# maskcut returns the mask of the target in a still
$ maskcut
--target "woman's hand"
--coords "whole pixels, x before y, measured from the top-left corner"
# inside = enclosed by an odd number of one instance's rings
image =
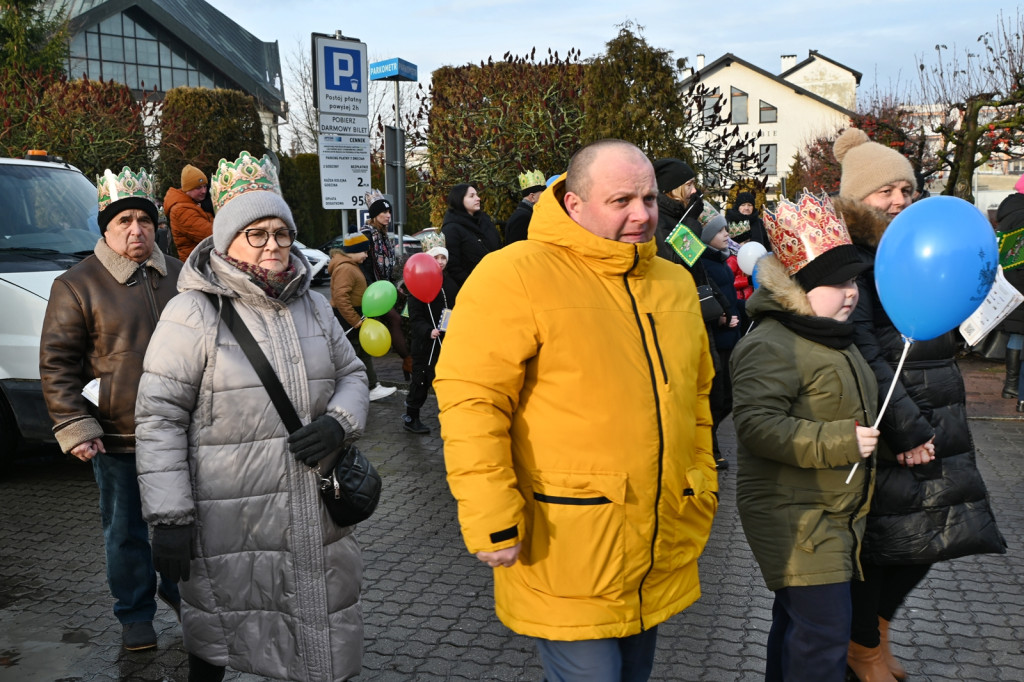
[[[431,331],[430,335],[432,339],[435,339],[439,337],[441,333],[441,330],[436,328],[432,330]]]
[[[935,459],[934,437],[925,443],[903,453],[899,453],[896,457],[899,464],[908,467],[926,464]]]
[[[855,427],[858,446],[862,458],[868,458],[876,448],[880,432],[878,429],[858,425]]]

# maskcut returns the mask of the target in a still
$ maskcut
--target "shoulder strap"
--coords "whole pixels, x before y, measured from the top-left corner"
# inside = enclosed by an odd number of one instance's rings
[[[210,292],[206,292],[215,308],[220,307],[222,318],[256,371],[289,433],[293,433],[303,426],[301,421],[273,368],[245,324],[238,316],[231,301],[225,301],[220,305],[221,297]]]

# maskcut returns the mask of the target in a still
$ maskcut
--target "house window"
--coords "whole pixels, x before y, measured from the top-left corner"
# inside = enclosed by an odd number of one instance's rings
[[[778,145],[772,144],[770,145],[760,145],[760,153],[762,168],[765,175],[773,176],[777,175],[777,161]]]
[[[760,115],[759,119],[760,123],[773,123],[777,122],[778,118],[777,108],[770,104],[760,99],[759,110],[760,108]]]
[[[731,122],[735,124],[744,124],[748,123],[748,116],[747,111],[748,97],[747,93],[732,86],[731,91]]]
[[[703,108],[703,116],[705,125],[714,125],[717,121],[716,107],[720,106],[721,94],[717,88],[711,93],[704,97]]]

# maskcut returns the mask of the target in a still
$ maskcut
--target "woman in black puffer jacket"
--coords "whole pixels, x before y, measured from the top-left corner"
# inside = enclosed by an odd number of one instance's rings
[[[976,465],[974,446],[967,419],[963,379],[955,359],[961,342],[955,329],[935,339],[913,343],[881,423],[876,484],[861,555],[865,580],[851,584],[854,613],[848,664],[862,681],[903,679],[907,673],[888,649],[888,624],[911,590],[925,577],[932,563],[975,554],[1005,552],[1005,545],[989,505],[986,488]],[[893,149],[870,141],[863,131],[848,128],[837,140],[833,151],[842,165],[840,196],[836,203],[864,260],[873,263],[877,246],[890,220],[908,206],[916,181],[909,161]],[[904,348],[904,340],[880,304],[871,267],[858,278],[860,299],[853,315],[855,343],[876,374],[881,406]]]
[[[481,201],[476,189],[470,184],[465,183],[454,186],[447,197],[448,209],[443,219],[442,230],[445,237],[445,244],[449,254],[448,273],[460,288],[472,271],[484,256],[501,248],[501,239],[491,219],[481,208]]]

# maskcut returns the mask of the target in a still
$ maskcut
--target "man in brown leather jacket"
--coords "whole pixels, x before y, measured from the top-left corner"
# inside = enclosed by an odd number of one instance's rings
[[[83,461],[91,461],[99,489],[109,588],[115,599],[114,613],[122,625],[122,645],[130,651],[154,648],[157,640],[152,624],[156,607],[155,594],[177,611],[180,600],[177,585],[163,579],[158,592],[147,527],[142,517],[135,465],[135,404],[145,350],[164,306],[177,293],[176,284],[182,263],[155,249],[156,206],[152,199],[152,184],[144,170],[137,174],[125,167],[117,177],[108,169],[98,188],[100,239],[91,255],[54,280],[44,320],[40,348],[40,369],[43,391],[57,440],[63,450]]]

